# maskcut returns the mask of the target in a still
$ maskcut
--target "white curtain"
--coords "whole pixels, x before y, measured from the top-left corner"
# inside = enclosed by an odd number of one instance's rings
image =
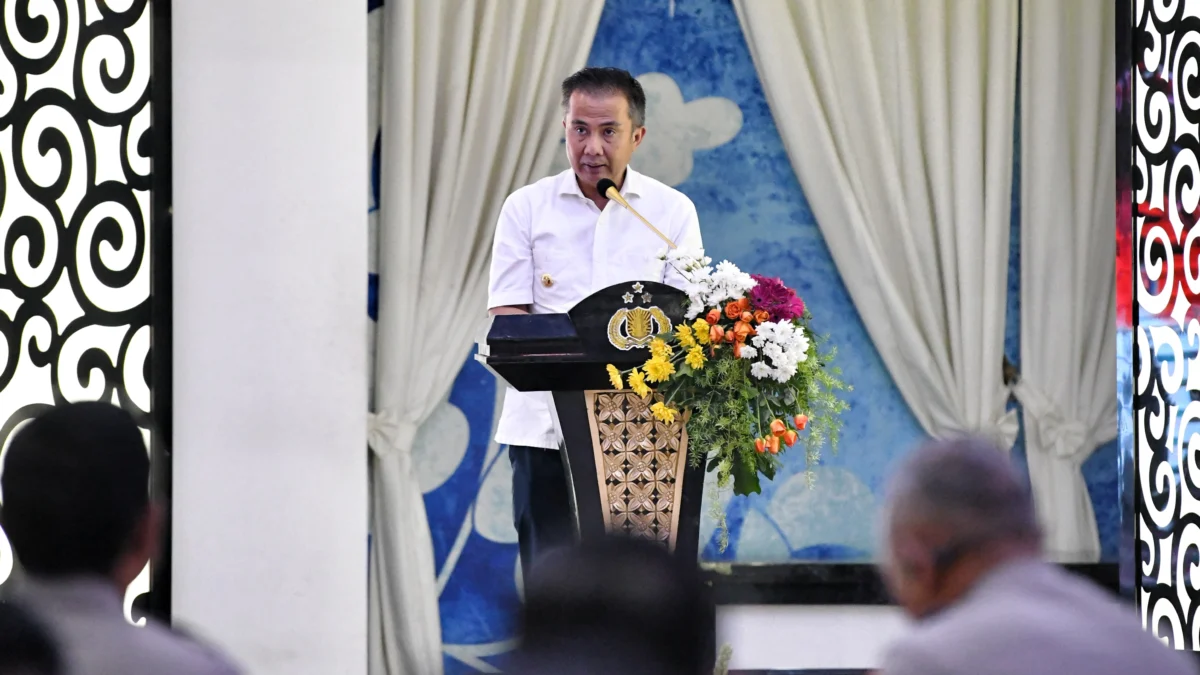
[[[1096,521],[1080,467],[1097,446],[1116,435],[1115,348],[1115,270],[1112,262],[1115,188],[1114,28],[1116,19],[1114,3],[1089,0],[1025,0],[1022,10],[1021,127],[1021,380],[1014,390],[1023,404],[1029,469],[1036,505],[1045,532],[1047,553],[1062,561],[1095,561],[1100,552]]]
[[[378,241],[380,283],[375,382],[376,414],[371,416],[373,545],[370,561],[371,675],[442,673],[441,639],[432,545],[421,492],[413,471],[411,452],[414,433],[448,391],[486,317],[486,290],[492,234],[501,204],[510,192],[546,174],[561,140],[559,85],[562,79],[585,63],[601,12],[603,0],[564,2],[557,0],[390,0],[384,5],[381,206]]]
[[[1017,419],[1005,411],[1008,394],[1002,377],[1018,34],[1018,0],[733,0],[779,131],[833,258],[872,339],[902,395],[926,431],[938,437],[966,432],[985,434],[1009,448],[1017,432]]]

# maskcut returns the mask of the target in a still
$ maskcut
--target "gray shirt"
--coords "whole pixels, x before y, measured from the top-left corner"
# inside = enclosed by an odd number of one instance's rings
[[[237,675],[237,669],[215,652],[148,619],[143,627],[131,625],[125,620],[121,595],[112,584],[100,579],[77,579],[48,582],[25,579],[13,598],[39,617],[50,629],[66,666],[66,675]]]
[[[883,675],[1064,675],[1068,674],[1107,675],[1151,674],[1158,675],[1196,675],[1195,663],[1186,655],[1169,649],[1141,627],[1132,604],[1124,605],[1091,583],[1057,567],[1040,561],[1020,561],[1003,566],[989,574],[956,605],[916,625],[911,633],[894,644],[884,659]]]

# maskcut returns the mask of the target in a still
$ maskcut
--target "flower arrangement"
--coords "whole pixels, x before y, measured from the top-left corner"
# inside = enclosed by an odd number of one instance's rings
[[[831,363],[835,350],[821,351],[809,328],[811,317],[800,298],[779,279],[744,273],[728,260],[713,267],[702,251],[671,250],[661,256],[685,277],[688,300],[687,320],[672,332],[659,335],[650,344],[650,358],[641,366],[623,372],[610,364],[607,369],[614,389],[627,387],[643,398],[658,392],[651,411],[658,420],[668,424],[685,415],[689,439],[689,462],[695,467],[707,461],[707,471],[717,471],[719,489],[732,485],[734,494],[760,493],[760,475],[772,480],[780,464],[779,457],[803,438],[808,466],[815,464],[820,446],[827,440],[835,450],[843,412],[848,407],[836,392],[849,389]]]

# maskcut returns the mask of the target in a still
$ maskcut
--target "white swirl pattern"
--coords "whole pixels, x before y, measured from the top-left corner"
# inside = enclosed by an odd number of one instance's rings
[[[1200,0],[1135,2],[1133,44],[1134,183],[1136,204],[1135,242],[1137,327],[1134,334],[1136,378],[1134,384],[1136,495],[1135,524],[1140,576],[1136,594],[1143,625],[1166,643],[1180,649],[1197,649],[1200,625],[1200,456],[1200,323],[1190,298],[1200,292],[1200,269],[1195,248],[1200,231],[1195,225],[1200,205],[1200,164],[1194,151],[1200,144],[1200,97],[1193,95],[1200,69]]]
[[[151,10],[148,0],[12,0],[2,3],[4,40],[0,40],[0,237],[0,293],[3,297],[0,333],[0,444],[5,448],[19,425],[49,406],[73,400],[90,399],[110,401],[133,412],[147,437],[152,422],[150,368],[152,350],[150,260],[150,158],[142,153],[150,147]],[[0,585],[19,572],[9,542],[0,531]],[[148,568],[129,589],[124,606],[131,617],[134,600],[151,588]]]

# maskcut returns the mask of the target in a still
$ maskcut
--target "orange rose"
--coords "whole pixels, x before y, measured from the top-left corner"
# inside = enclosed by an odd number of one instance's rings
[[[792,447],[797,440],[798,436],[797,431],[788,429],[783,436],[783,440],[784,444],[788,447]]]
[[[742,341],[736,341],[733,346],[733,350],[734,358],[741,358],[742,347],[745,345]]]
[[[750,306],[750,302],[748,298],[744,297],[736,302],[740,313],[748,310]]]
[[[762,438],[755,438],[755,448],[758,453],[764,453],[766,448],[766,444]]]
[[[715,344],[719,343],[725,336],[725,330],[719,325],[711,325],[709,335],[710,343]]]
[[[724,312],[727,319],[734,320],[740,318],[741,310],[736,302],[730,302],[725,306],[725,310]]]
[[[731,329],[727,331],[726,330],[724,338],[725,342],[732,343],[736,342],[736,333]]]
[[[768,439],[768,448],[771,454],[778,454],[780,449],[780,440],[778,436],[773,436]]]
[[[794,421],[795,425],[798,430],[803,430],[806,428],[808,421],[808,416],[801,414],[795,416]]]
[[[770,317],[770,315],[767,311],[763,310],[758,310],[754,312],[754,318],[756,322],[761,323],[768,321]]]
[[[736,336],[736,340],[743,343],[749,336],[753,334],[753,330],[749,323],[742,321],[738,321],[730,331]]]
[[[714,308],[707,313],[706,318],[707,323],[711,325],[715,325],[719,320],[722,312],[718,309]]]
[[[770,429],[773,436],[780,437],[787,431],[787,427],[782,420],[776,419],[770,423]]]
[[[743,311],[740,316],[741,321],[749,323],[753,320],[753,314],[748,311]]]

